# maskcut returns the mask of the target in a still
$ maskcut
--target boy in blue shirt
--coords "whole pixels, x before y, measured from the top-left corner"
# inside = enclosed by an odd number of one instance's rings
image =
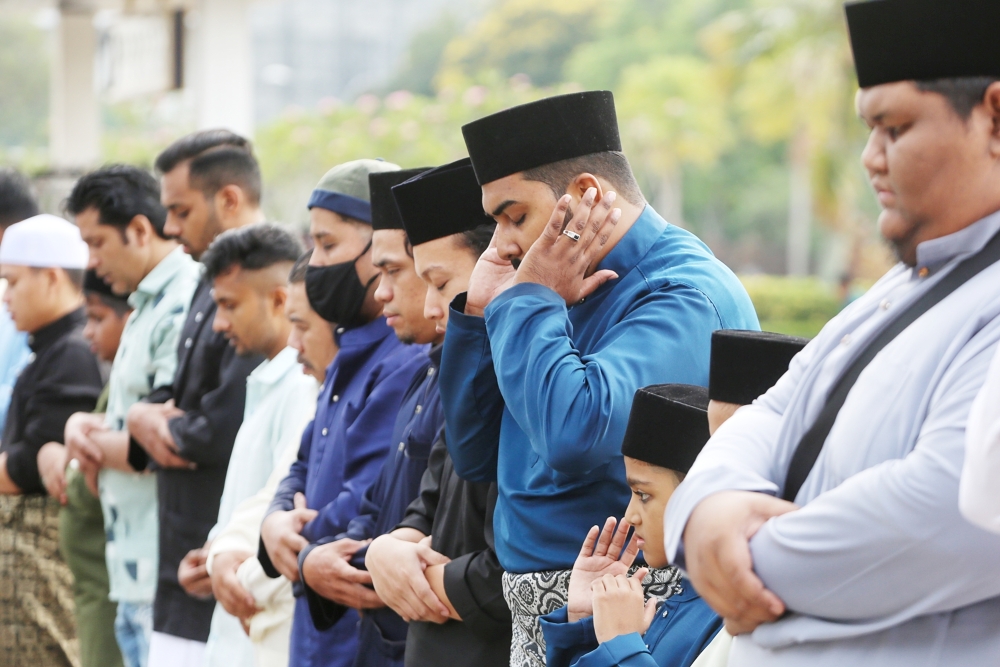
[[[667,503],[709,437],[707,414],[708,391],[700,386],[676,385],[656,385],[639,390],[635,395],[622,448],[628,484],[633,493],[623,519],[615,530],[616,519],[610,517],[598,536],[598,526],[591,527],[570,577],[568,605],[541,618],[548,667],[689,667],[722,628],[722,622],[678,571],[645,602],[642,582],[649,570],[642,566],[629,578],[628,574],[640,548],[649,567],[662,569],[668,565],[663,542],[663,519]],[[630,527],[634,530],[634,537],[625,544]]]

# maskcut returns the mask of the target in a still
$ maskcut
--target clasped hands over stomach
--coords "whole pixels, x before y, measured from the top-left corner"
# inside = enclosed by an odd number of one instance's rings
[[[689,517],[683,536],[687,572],[698,593],[725,620],[727,632],[734,635],[751,632],[761,624],[775,621],[786,611],[783,601],[766,587],[754,571],[749,542],[768,519],[799,509],[795,504],[761,493],[738,491],[725,491],[708,496],[699,503]]]

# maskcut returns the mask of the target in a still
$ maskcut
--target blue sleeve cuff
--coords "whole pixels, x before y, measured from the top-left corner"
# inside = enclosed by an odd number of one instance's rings
[[[548,287],[534,283],[519,283],[506,290],[499,295],[489,304],[485,310],[485,315],[487,320],[493,312],[507,302],[520,296],[536,296],[548,301],[565,305],[565,302],[561,296]]]
[[[573,667],[610,667],[625,664],[633,664],[630,659],[643,654],[648,655],[648,661],[644,661],[639,664],[653,664],[652,657],[641,636],[637,633],[625,634],[601,644],[598,648],[583,656],[577,661]]]
[[[575,622],[568,622],[568,607],[563,607],[551,613],[540,618],[540,624],[546,643],[546,658],[548,667],[569,667],[574,664],[580,656],[599,648],[594,629],[592,617],[587,617]]]
[[[450,330],[452,329],[465,332],[478,332],[485,333],[485,318],[466,314],[465,309],[467,298],[467,293],[461,293],[454,298],[450,305],[448,325]]]

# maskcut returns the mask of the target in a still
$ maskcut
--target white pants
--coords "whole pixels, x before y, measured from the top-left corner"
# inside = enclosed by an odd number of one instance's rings
[[[153,632],[150,642],[148,667],[177,667],[195,665],[201,665],[206,644],[202,642],[195,641],[157,632]]]

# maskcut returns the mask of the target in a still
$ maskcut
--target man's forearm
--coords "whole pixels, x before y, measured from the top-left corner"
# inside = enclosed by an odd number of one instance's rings
[[[418,543],[427,536],[414,528],[404,527],[402,528],[398,528],[390,533],[390,536],[405,542]]]
[[[103,463],[104,467],[130,472],[136,472],[129,463],[129,447],[130,439],[127,431],[102,430],[93,430],[90,434],[91,440],[102,450],[104,458]]]
[[[500,427],[504,404],[497,382],[489,341],[483,320],[459,313],[452,306],[449,323],[449,336],[443,347],[439,387],[446,424],[447,447],[452,456],[455,469],[463,478],[475,481],[495,481]]]
[[[445,565],[435,565],[428,567],[425,571],[425,576],[431,589],[438,598],[448,609],[450,618],[458,621],[462,621],[462,619],[449,599],[444,584],[444,571]]]
[[[1000,538],[964,522],[957,509],[957,480],[946,475],[908,474],[911,467],[935,469],[936,464],[911,454],[905,461],[890,461],[849,478],[840,486],[816,498],[800,510],[766,523],[750,543],[756,570],[766,586],[784,600],[791,611],[846,622],[869,621],[897,615],[914,616],[959,608],[1000,594],[1000,563],[992,556],[1000,551]]]

